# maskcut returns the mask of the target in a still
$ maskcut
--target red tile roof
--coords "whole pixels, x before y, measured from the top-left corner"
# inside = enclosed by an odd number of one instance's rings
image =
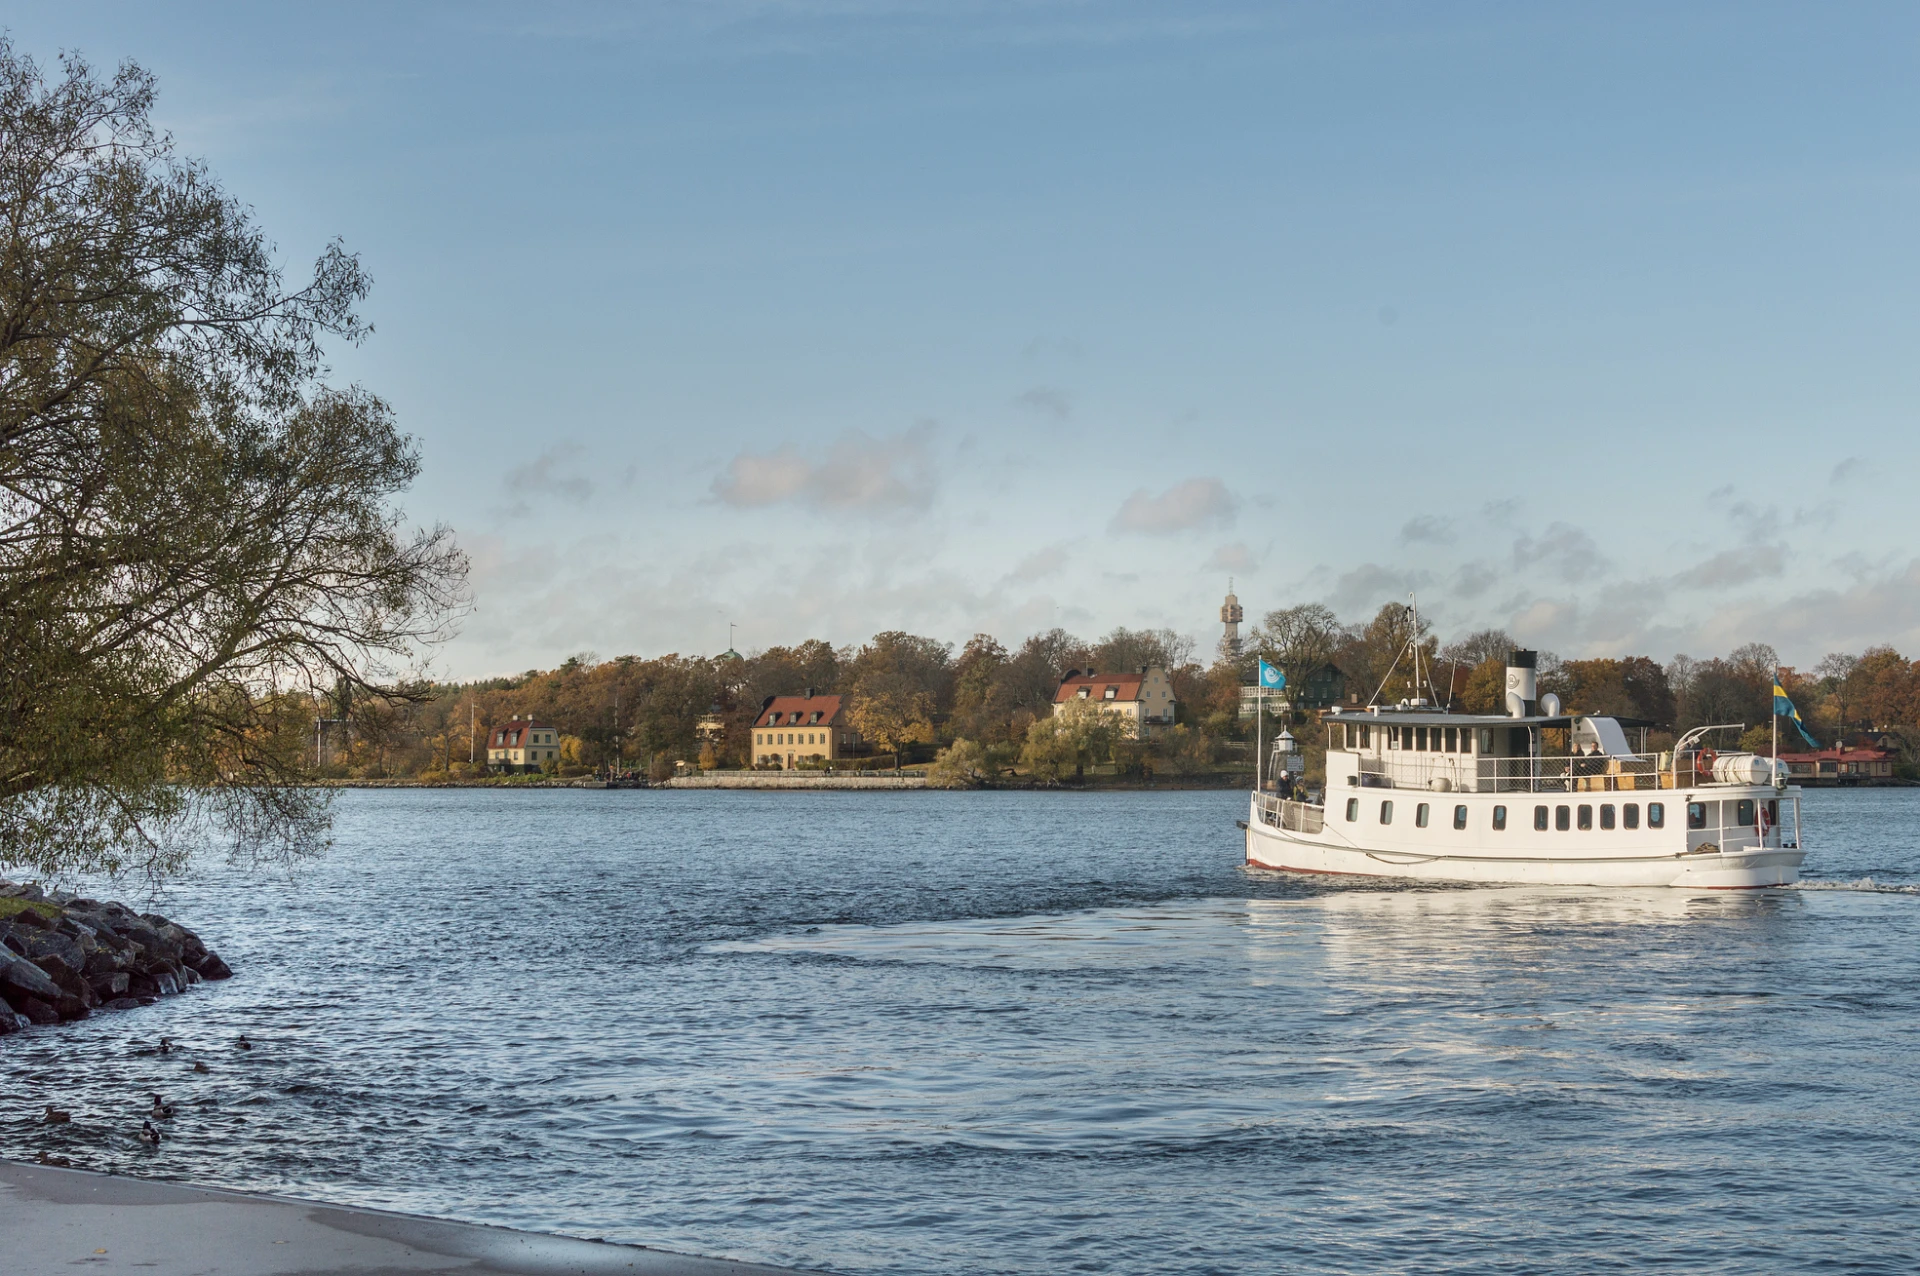
[[[1098,701],[1107,701],[1106,691],[1108,687],[1116,688],[1113,701],[1133,701],[1141,699],[1141,688],[1144,676],[1138,673],[1122,674],[1077,674],[1063,680],[1056,692],[1055,703],[1064,703],[1078,697],[1082,688],[1088,689],[1088,698]]]
[[[839,695],[817,695],[812,697],[802,696],[778,696],[769,698],[755,722],[755,727],[784,726],[840,726],[845,724],[840,720],[844,698]]]
[[[525,735],[535,730],[548,730],[557,732],[557,727],[547,723],[542,723],[529,719],[521,719],[502,724],[494,729],[490,736],[489,748],[520,748],[526,746]]]

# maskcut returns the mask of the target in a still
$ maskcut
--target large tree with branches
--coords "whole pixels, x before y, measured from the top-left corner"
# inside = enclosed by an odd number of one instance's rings
[[[418,451],[381,400],[361,389],[328,386],[323,341],[359,341],[368,330],[356,312],[369,283],[355,256],[330,244],[305,283],[290,286],[251,215],[150,122],[154,81],[133,64],[104,77],[73,56],[47,69],[0,39],[0,859],[43,871],[168,871],[216,835],[244,855],[301,855],[325,844],[326,802],[298,782],[312,735],[316,694],[344,686],[383,696],[425,643],[439,639],[464,599],[465,562],[446,529],[409,530],[392,501],[418,473]]]

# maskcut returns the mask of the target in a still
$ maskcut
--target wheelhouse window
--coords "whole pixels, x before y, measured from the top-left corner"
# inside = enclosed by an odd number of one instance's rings
[[[1455,727],[1446,727],[1445,732],[1445,751],[1452,753],[1459,753],[1459,742],[1460,730]]]
[[[1429,746],[1428,737],[1428,728],[1424,726],[1415,727],[1416,751],[1427,751]]]
[[[1647,812],[1647,823],[1649,828],[1654,829],[1664,828],[1664,803],[1658,802],[1648,803]]]
[[[1382,825],[1391,825],[1393,812],[1393,803],[1389,800],[1381,802],[1379,821]]]
[[[1555,812],[1555,825],[1556,831],[1570,831],[1571,811],[1569,805],[1556,805]]]
[[[1549,827],[1549,808],[1544,805],[1537,805],[1534,809],[1534,826],[1537,831],[1546,831]]]
[[[1360,747],[1365,748],[1371,748],[1371,734],[1370,725],[1362,723],[1358,725],[1359,743]]]
[[[1756,823],[1756,807],[1753,799],[1742,799],[1736,803],[1736,824],[1743,827],[1751,826]]]
[[[1600,827],[1603,831],[1616,829],[1616,808],[1611,804],[1602,804],[1599,809],[1600,819]]]
[[[1707,805],[1703,802],[1689,802],[1687,806],[1687,827],[1691,830],[1700,830],[1707,828]]]
[[[1463,830],[1467,827],[1468,817],[1468,808],[1464,805],[1458,805],[1454,808],[1453,827],[1457,830]]]
[[[1482,728],[1479,732],[1479,752],[1483,754],[1493,752],[1493,728]]]
[[[1360,802],[1358,798],[1349,798],[1346,804],[1345,819],[1350,822],[1357,822]]]
[[[1589,804],[1583,804],[1578,807],[1577,814],[1577,827],[1582,831],[1591,831],[1594,826],[1594,807]]]
[[[1630,830],[1637,829],[1639,825],[1640,809],[1637,803],[1629,803],[1624,806],[1622,813],[1624,827]]]
[[[1390,725],[1388,735],[1388,745],[1389,749],[1397,750],[1401,747],[1401,743],[1400,739],[1401,729],[1398,725]]]
[[[1473,753],[1473,744],[1474,730],[1470,728],[1460,728],[1460,752],[1469,754]]]
[[[1425,828],[1429,826],[1430,810],[1430,804],[1422,802],[1416,806],[1416,827]]]
[[[1492,826],[1495,831],[1504,831],[1507,825],[1507,808],[1503,805],[1495,805],[1492,812]]]

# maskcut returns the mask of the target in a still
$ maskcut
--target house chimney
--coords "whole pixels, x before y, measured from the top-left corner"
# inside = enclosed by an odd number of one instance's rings
[[[1532,650],[1515,649],[1510,652],[1506,670],[1506,704],[1508,715],[1514,718],[1530,716],[1537,712],[1536,692],[1537,688],[1536,675],[1537,653]]]
[[[815,688],[811,686],[805,687],[805,698],[809,700],[815,697]]]

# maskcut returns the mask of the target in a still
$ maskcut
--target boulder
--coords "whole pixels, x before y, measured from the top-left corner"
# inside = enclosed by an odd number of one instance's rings
[[[88,973],[88,980],[93,989],[103,1000],[107,1001],[124,996],[128,991],[129,976],[121,970],[103,973]]]
[[[23,909],[13,914],[9,920],[12,925],[35,930],[46,930],[51,929],[53,924],[49,919],[32,909]]]
[[[231,977],[233,972],[219,955],[209,949],[204,958],[192,967],[200,976],[209,981],[223,980]]]
[[[61,1022],[61,1015],[49,1004],[36,998],[28,996],[15,1000],[10,996],[8,1000],[13,1004],[15,1010],[36,1025],[51,1025]]]
[[[77,973],[85,969],[86,953],[75,938],[53,931],[31,933],[26,941],[27,957],[45,968],[47,961],[56,960],[67,969]]]
[[[126,1010],[139,1008],[144,1004],[151,1004],[132,997],[119,997],[105,1003],[103,1009],[114,1010]]]
[[[5,1002],[0,1002],[0,1037],[19,1031],[24,1025],[22,1020]]]
[[[136,971],[129,974],[128,994],[135,997],[153,998],[159,996],[159,985],[153,977],[142,972]]]
[[[15,995],[50,1000],[60,997],[60,987],[38,966],[26,960],[8,958],[0,968],[0,996],[13,1003],[17,1010],[21,1009]]]

